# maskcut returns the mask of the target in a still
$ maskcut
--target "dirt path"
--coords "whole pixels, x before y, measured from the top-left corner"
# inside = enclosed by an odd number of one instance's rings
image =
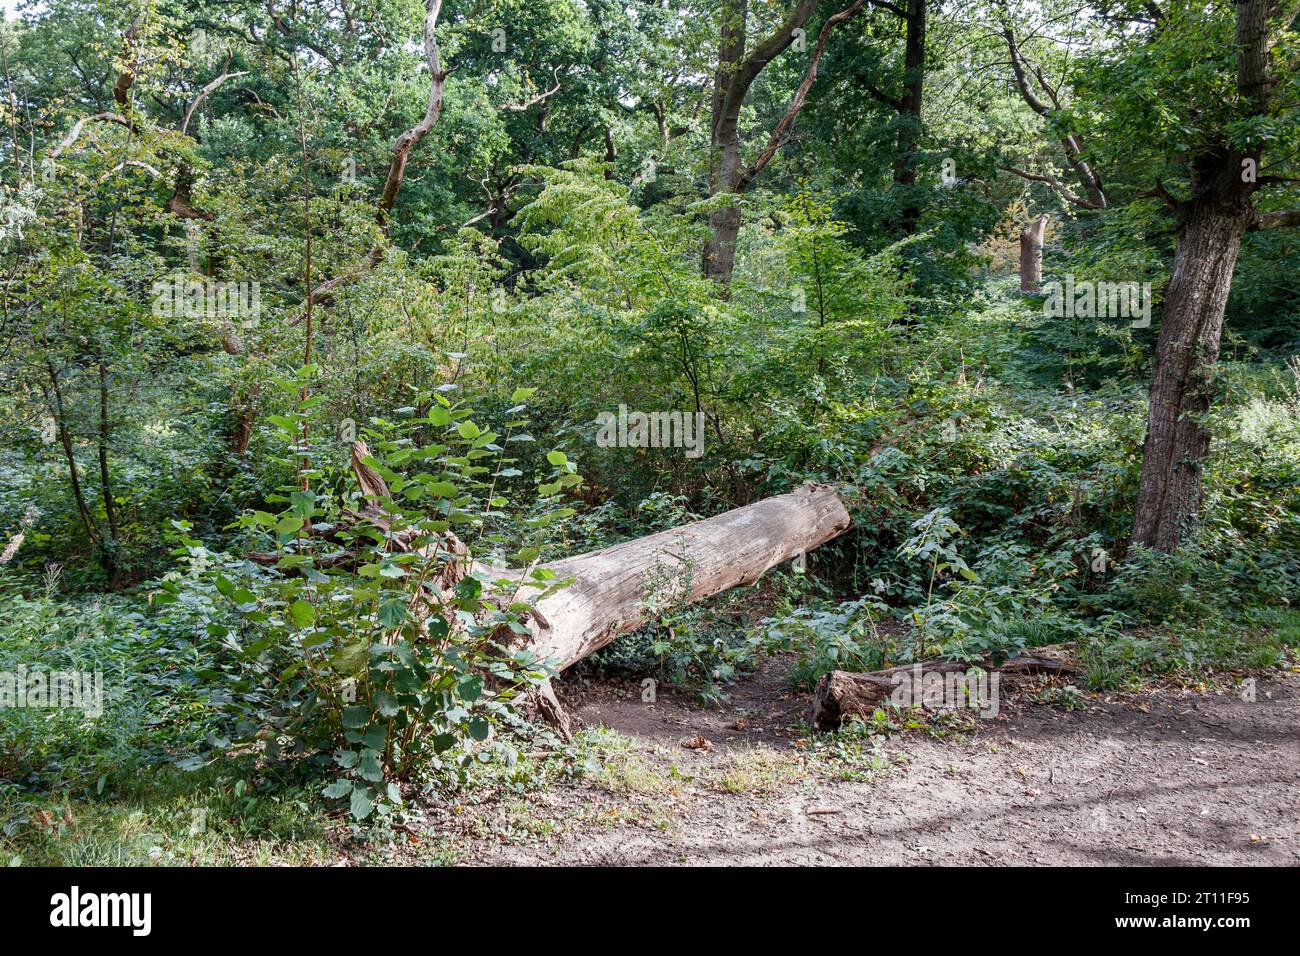
[[[1069,710],[1006,694],[998,718],[974,721],[970,731],[941,738],[910,730],[845,754],[806,738],[800,725],[808,695],[784,692],[780,660],[732,689],[730,704],[704,711],[668,693],[644,704],[637,687],[595,683],[568,688],[569,700],[586,724],[616,730],[602,773],[439,817],[459,820],[463,862],[498,864],[1191,864],[1300,864],[1300,673],[1290,672],[1259,679],[1253,704],[1229,689],[1213,692],[1167,689],[1084,700],[1082,709]],[[688,749],[682,743],[702,736],[711,749]]]

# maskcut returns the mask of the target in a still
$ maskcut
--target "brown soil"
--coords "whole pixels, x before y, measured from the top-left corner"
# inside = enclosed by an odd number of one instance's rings
[[[809,695],[784,688],[785,663],[778,658],[732,689],[727,706],[707,710],[662,689],[653,704],[643,702],[638,685],[587,682],[562,688],[562,695],[588,728],[603,725],[632,740],[632,749],[610,759],[608,773],[546,786],[474,807],[434,808],[429,823],[444,834],[453,829],[457,860],[486,864],[743,864],[747,865],[916,864],[1232,864],[1297,865],[1300,854],[1300,668],[1258,677],[1255,702],[1247,702],[1229,685],[1215,689],[1156,688],[1136,694],[1084,696],[1082,710],[1037,703],[1024,691],[1003,696],[999,717],[965,722],[966,731],[940,737],[921,729],[883,737],[883,768],[843,780],[854,764],[838,761],[802,727]]]

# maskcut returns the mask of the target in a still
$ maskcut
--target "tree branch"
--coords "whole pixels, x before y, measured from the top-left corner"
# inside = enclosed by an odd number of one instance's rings
[[[1152,189],[1137,194],[1137,198],[1158,198],[1163,200],[1167,205],[1176,211],[1180,206],[1182,202],[1170,193],[1161,181],[1157,180],[1155,185]]]
[[[85,124],[92,122],[110,122],[120,125],[129,130],[133,128],[131,123],[124,115],[108,112],[102,112],[78,120],[61,141],[49,153],[50,158],[56,158],[64,151],[74,145],[80,136]]]
[[[223,73],[204,87],[198,94],[185,112],[180,128],[180,133],[185,136],[192,115],[207,97],[229,79],[245,75],[249,71],[239,71],[231,73]]]
[[[1040,67],[1032,67],[1038,82],[1051,100],[1051,106],[1039,99],[1031,87],[1028,74],[1030,69],[1016,40],[1012,25],[1004,6],[1001,34],[1008,48],[1014,80],[1023,100],[1036,113],[1050,122],[1054,112],[1059,112],[1062,106],[1057,91],[1046,80]],[[1095,209],[1108,209],[1109,202],[1100,176],[1085,158],[1083,146],[1072,132],[1058,136],[1067,161],[1078,177],[1080,184],[1092,197],[1087,200],[1072,196],[1058,183],[1045,179],[1040,181],[1049,182],[1069,201],[1084,208]]]
[[[430,89],[425,114],[417,124],[400,135],[393,145],[393,155],[384,188],[378,203],[379,219],[384,228],[388,228],[391,212],[398,198],[410,152],[436,124],[442,108],[443,87],[447,74],[441,69],[439,49],[435,33],[442,0],[426,0],[426,13],[423,30],[424,48],[430,75]]]
[[[137,18],[123,35],[123,50],[124,64],[123,69],[116,79],[113,90],[114,99],[121,108],[121,112],[103,111],[78,120],[69,131],[61,142],[50,151],[50,158],[56,158],[78,140],[85,125],[90,122],[111,122],[122,126],[131,132],[136,132],[136,126],[130,115],[129,91],[134,81],[134,44],[142,22]]]
[[[906,20],[908,16],[907,12],[900,7],[886,0],[870,0],[872,6],[889,11],[901,19]]]
[[[509,111],[525,111],[543,101],[558,92],[561,88],[561,82],[559,78],[559,67],[553,68],[553,77],[555,81],[554,87],[548,91],[534,96],[519,104],[507,104],[502,108]]]
[[[870,82],[862,81],[865,89],[872,98],[885,105],[889,106],[898,112],[902,112],[905,105],[903,98],[889,95]]]
[[[789,17],[767,38],[763,41],[742,62],[728,85],[725,100],[720,115],[725,116],[737,115],[750,87],[765,67],[794,41],[794,30],[802,28],[820,0],[799,0]]]
[[[281,34],[315,53],[336,69],[339,65],[337,59],[328,51],[322,47],[299,35],[275,10],[275,4],[272,0],[266,4],[267,12],[275,29]]]
[[[1069,203],[1086,209],[1097,210],[1107,207],[1097,202],[1079,197],[1073,194],[1058,180],[1054,176],[1036,174],[1014,167],[1002,165],[998,168],[1030,181],[1043,183],[1048,185]]]
[[[1002,35],[1007,45],[1011,58],[1011,64],[1014,78],[1022,98],[1031,109],[1043,117],[1047,117],[1050,113],[1049,107],[1038,98],[1031,88],[1028,81],[1027,70],[1022,55],[1015,39],[1014,33],[1009,22],[1004,22],[1002,29]]]
[[[816,79],[819,63],[830,35],[837,25],[852,17],[867,0],[855,0],[849,6],[827,18],[820,31],[805,75],[797,90],[787,111],[772,131],[764,149],[751,165],[740,173],[736,190],[742,192],[771,160],[782,144],[783,138],[789,130],[805,104],[807,95]]]
[[[1300,209],[1293,209],[1266,213],[1255,213],[1250,228],[1257,230],[1288,227],[1300,227]]]

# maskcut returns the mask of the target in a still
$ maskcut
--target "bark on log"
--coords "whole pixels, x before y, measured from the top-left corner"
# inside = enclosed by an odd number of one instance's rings
[[[835,730],[849,717],[868,718],[887,701],[901,682],[899,675],[909,675],[915,681],[918,665],[907,665],[866,673],[834,671],[821,677],[814,692],[811,714],[811,725],[818,731]],[[1073,655],[1073,644],[1044,646],[1018,655],[995,669],[987,659],[979,664],[937,661],[920,663],[919,677],[931,674],[945,675],[963,673],[974,665],[1007,676],[1021,676],[1033,674],[1075,674],[1079,669]]]
[[[573,579],[571,584],[538,602],[528,624],[533,634],[526,646],[561,671],[647,621],[650,615],[645,603],[657,579],[667,579],[673,593],[661,596],[690,604],[733,587],[754,583],[768,570],[844,533],[852,523],[846,509],[831,485],[808,485],[788,494],[777,496],[704,520],[546,565],[561,579]]]

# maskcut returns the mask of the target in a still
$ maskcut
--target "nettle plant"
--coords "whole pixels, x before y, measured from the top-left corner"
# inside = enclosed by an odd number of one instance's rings
[[[690,553],[683,551],[680,560],[670,564],[657,559],[643,577],[646,596],[644,604],[650,638],[647,650],[657,677],[672,686],[691,691],[701,704],[716,704],[726,699],[720,687],[731,682],[752,661],[753,653],[749,645],[730,641],[726,632],[712,623],[703,609],[690,607],[688,603],[697,565]]]
[[[495,726],[519,724],[513,702],[552,673],[511,639],[528,633],[523,621],[533,602],[564,585],[548,569],[537,567],[538,549],[525,547],[514,556],[525,570],[502,573],[474,563],[464,540],[483,547],[507,538],[499,529],[522,523],[526,534],[574,513],[557,501],[561,492],[581,482],[574,465],[556,451],[546,457],[553,470],[536,489],[545,504],[516,519],[501,488],[522,474],[499,441],[531,441],[518,417],[506,423],[507,438],[474,423],[470,410],[438,393],[417,396],[396,421],[373,418],[353,452],[353,469],[325,463],[339,448],[312,442],[312,434],[332,434],[311,419],[318,400],[306,396],[315,369],[310,365],[278,386],[298,399],[291,413],[270,418],[288,444],[295,479],[267,499],[281,509],[246,511],[233,526],[245,533],[252,549],[241,559],[211,554],[177,521],[179,554],[200,566],[193,577],[211,586],[213,611],[205,632],[226,650],[224,707],[235,720],[237,742],[270,760],[286,756],[334,768],[324,796],[347,801],[353,818],[388,817],[402,806],[402,784],[444,769],[463,773],[476,760],[515,757],[507,742],[487,743]],[[183,579],[176,574],[158,597],[164,602],[184,597]],[[519,416],[533,389],[520,389],[508,414]]]
[[[866,672],[884,666],[890,651],[889,643],[876,626],[889,612],[889,606],[876,597],[868,595],[856,600],[831,605],[794,608],[786,614],[763,620],[767,630],[768,650],[793,651],[796,657],[787,678],[792,686],[810,688],[824,675],[835,670]]]
[[[961,608],[952,600],[942,600],[935,605],[935,584],[943,582],[951,583],[957,574],[970,583],[979,579],[958,552],[957,542],[963,531],[951,517],[948,508],[940,507],[932,510],[911,524],[914,534],[897,549],[901,559],[914,562],[928,572],[924,593],[924,606],[915,606],[910,614],[920,646],[912,649],[915,658],[925,656],[930,650],[929,644],[939,635],[965,629]],[[915,598],[920,596],[913,587],[909,596]]]
[[[939,655],[961,661],[978,662],[991,658],[998,663],[1029,647],[1077,639],[1086,629],[1084,624],[1057,605],[1058,599],[1067,603],[1077,586],[1071,582],[1078,573],[1075,556],[1088,553],[1092,537],[1081,543],[1065,541],[1054,550],[1036,551],[1021,543],[994,538],[979,551],[971,568],[957,552],[957,542],[964,532],[951,518],[947,507],[933,510],[911,525],[916,534],[899,547],[899,557],[915,561],[929,575],[923,591],[917,582],[907,588],[907,596],[914,602],[908,616],[914,626],[911,645],[903,655],[907,660]]]

